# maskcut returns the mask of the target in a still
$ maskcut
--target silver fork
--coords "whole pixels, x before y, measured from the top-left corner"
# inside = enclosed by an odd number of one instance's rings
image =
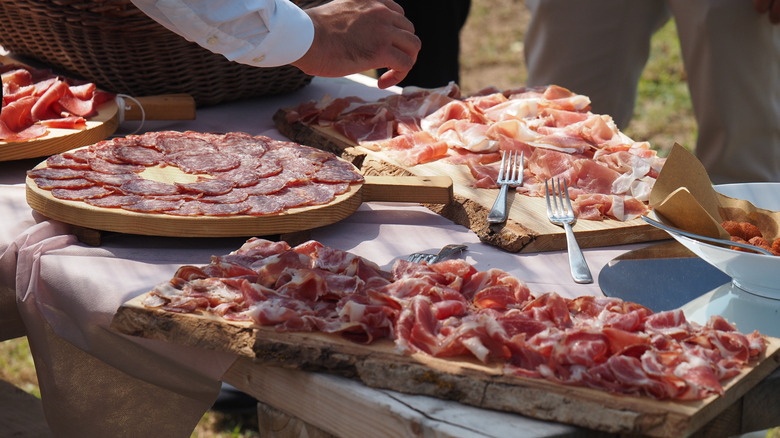
[[[508,152],[503,151],[500,169],[497,180],[501,187],[498,195],[487,218],[487,223],[501,223],[507,221],[507,192],[509,186],[516,187],[521,185],[523,181],[524,152],[521,153],[519,163],[517,159],[517,150]]]
[[[454,254],[467,248],[467,246],[462,244],[450,244],[443,247],[437,254],[421,253],[414,253],[406,257],[406,260],[410,262],[419,263],[425,262],[429,264],[435,263],[444,259]]]
[[[561,183],[558,179],[557,190],[557,194],[555,181],[552,181],[552,191],[546,178],[545,181],[545,193],[547,205],[547,215],[550,222],[563,227],[566,234],[567,246],[571,273],[572,277],[576,283],[592,283],[592,276],[583,254],[576,240],[571,226],[576,222],[576,220],[568,192],[568,190],[565,179],[563,182],[563,188],[561,188]],[[550,190],[553,193],[551,202]]]

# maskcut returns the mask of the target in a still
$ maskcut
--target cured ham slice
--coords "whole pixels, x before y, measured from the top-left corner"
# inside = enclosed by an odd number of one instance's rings
[[[311,241],[295,246],[253,237],[237,250],[222,256],[213,256],[208,266],[182,266],[170,281],[158,284],[144,297],[144,306],[172,312],[210,312],[229,321],[246,321],[284,331],[321,331],[367,345],[380,338],[392,339],[399,354],[423,354],[445,358],[466,358],[500,366],[506,374],[534,378],[541,378],[565,385],[585,386],[617,394],[675,400],[697,400],[724,393],[722,383],[767,350],[764,337],[757,332],[742,334],[721,317],[715,316],[704,326],[689,321],[680,310],[655,313],[640,305],[615,298],[587,296],[569,300],[553,292],[534,295],[524,282],[497,268],[479,271],[463,260],[449,260],[429,265],[397,260],[388,273],[364,258]]]
[[[97,90],[93,83],[79,83],[74,80],[57,76],[48,70],[31,68],[16,64],[1,65],[3,90],[2,111],[0,111],[0,141],[25,141],[45,136],[49,132],[47,128],[72,129],[86,129],[86,119],[97,114],[97,108],[107,101],[114,98],[113,94]]]
[[[489,163],[495,163],[503,150],[524,151],[527,168],[523,184],[515,190],[528,196],[543,196],[542,184],[545,178],[565,178],[574,199],[577,194],[601,195],[598,206],[592,202],[595,198],[584,198],[581,208],[585,213],[581,219],[594,220],[613,219],[630,220],[647,210],[648,197],[664,161],[646,142],[636,142],[620,132],[610,116],[591,113],[590,98],[556,85],[500,91],[493,88],[486,89],[472,96],[462,97],[454,82],[447,89],[421,90],[390,96],[371,102],[355,99],[334,100],[327,96],[319,102],[306,102],[291,111],[291,120],[314,125],[331,127],[354,142],[374,151],[382,151],[406,167],[443,159],[452,164],[468,166],[474,180],[470,185],[479,188],[498,188]]]

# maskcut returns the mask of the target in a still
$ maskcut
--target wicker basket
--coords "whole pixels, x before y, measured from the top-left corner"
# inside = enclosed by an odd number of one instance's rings
[[[144,14],[128,0],[0,0],[0,45],[13,54],[39,61],[62,73],[96,83],[103,90],[135,96],[146,96],[176,93],[187,93],[193,96],[199,107],[242,98],[279,94],[294,91],[308,84],[312,78],[293,66],[258,68],[232,62],[197,45],[168,30]],[[325,1],[296,1],[302,7],[312,7]]]

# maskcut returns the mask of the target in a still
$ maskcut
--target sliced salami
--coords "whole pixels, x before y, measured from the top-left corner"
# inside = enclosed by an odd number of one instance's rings
[[[322,167],[322,163],[302,157],[296,158],[283,158],[279,160],[284,171],[290,171],[290,172],[303,174],[309,176],[313,175],[316,171]]]
[[[135,173],[139,173],[145,170],[145,166],[120,162],[121,163],[115,163],[99,157],[95,157],[90,159],[88,162],[91,169],[98,172],[112,174]]]
[[[278,174],[282,172],[283,168],[279,160],[275,158],[269,157],[264,157],[261,161],[259,165],[255,170],[256,174],[262,178],[267,177]]]
[[[83,178],[61,179],[35,178],[35,182],[41,189],[50,190],[57,188],[80,189],[91,187],[96,185],[95,183]]]
[[[215,141],[216,146],[219,151],[233,155],[242,156],[246,156],[258,158],[264,155],[267,149],[266,143],[262,137],[254,137],[248,134],[235,132],[233,133],[228,133]]]
[[[205,203],[213,203],[228,204],[239,203],[245,201],[249,195],[249,194],[243,190],[245,189],[237,188],[227,193],[222,195],[206,196],[205,195],[199,198],[199,200]]]
[[[363,177],[351,164],[338,160],[334,154],[295,143],[241,133],[215,134],[191,132],[162,131],[103,141],[89,147],[53,156],[47,159],[47,166],[27,172],[43,189],[56,190],[56,198],[82,200],[96,207],[121,208],[131,211],[186,216],[268,215],[280,213],[286,208],[327,204],[337,195],[348,191],[351,183],[363,181]],[[158,166],[165,173],[165,167],[170,166],[186,173],[198,175],[198,181],[169,183],[148,179],[145,170]]]
[[[286,208],[291,208],[303,206],[310,204],[316,198],[304,188],[298,187],[287,187],[272,195],[267,196],[272,197],[282,204]]]
[[[90,198],[97,198],[109,195],[109,194],[116,193],[112,190],[98,186],[87,187],[89,188],[76,189],[54,188],[51,192],[55,198],[66,200],[84,200]]]
[[[144,196],[150,196],[173,195],[180,193],[179,188],[175,185],[157,181],[144,179],[133,179],[119,186],[121,191],[126,194],[134,194]]]
[[[147,144],[154,147],[161,152],[167,155],[189,150],[217,150],[212,144],[203,137],[189,131],[183,133],[174,131],[163,131],[155,133],[149,135],[150,138],[142,140],[142,144]]]
[[[354,169],[354,167],[349,163],[335,159],[326,161],[312,176],[312,180],[320,182],[330,183],[345,182],[360,182],[364,181],[364,177]]]
[[[183,192],[192,193],[200,193],[211,196],[219,195],[223,195],[230,192],[234,188],[234,183],[227,179],[208,179],[192,183],[175,183]]]
[[[154,148],[146,147],[136,144],[127,144],[117,148],[115,152],[116,157],[127,163],[147,166],[153,166],[163,162],[163,154]]]
[[[250,209],[245,212],[245,214],[258,216],[276,214],[282,212],[285,208],[284,203],[272,196],[250,196],[244,203],[250,205]]]
[[[289,180],[280,175],[276,175],[262,179],[254,185],[243,188],[249,195],[264,195],[277,192],[285,187]]]
[[[38,178],[55,179],[71,179],[82,178],[83,171],[67,168],[58,168],[43,167],[27,171],[27,175],[34,179]]]
[[[112,174],[93,171],[83,171],[83,177],[99,185],[118,187],[127,182],[132,180],[142,178],[136,173],[128,173]]]
[[[144,213],[160,213],[180,208],[184,203],[185,201],[181,199],[177,200],[149,199],[145,198],[137,202],[121,206],[121,208],[126,210]]]
[[[79,161],[73,158],[69,158],[59,154],[57,155],[53,155],[47,158],[46,163],[48,167],[55,168],[68,168],[78,170],[87,170],[90,168],[88,162],[84,161]]]
[[[207,150],[201,150],[193,149],[165,155],[165,162],[178,167],[185,172],[195,174],[209,174],[215,172],[222,172],[237,168],[241,164],[241,160],[237,156],[221,153],[213,149]]]
[[[90,198],[84,199],[85,203],[98,207],[113,208],[118,208],[124,205],[127,205],[139,202],[143,199],[141,196],[135,195],[114,194],[110,194],[99,198]]]
[[[201,206],[202,214],[208,216],[231,216],[241,214],[251,209],[252,205],[246,202],[232,203],[223,203],[219,204],[215,203],[209,203],[203,202]]]

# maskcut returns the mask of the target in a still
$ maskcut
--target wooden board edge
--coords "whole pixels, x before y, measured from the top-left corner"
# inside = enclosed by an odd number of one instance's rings
[[[272,328],[229,322],[212,315],[179,314],[142,306],[144,294],[122,305],[111,323],[112,330],[134,336],[146,337],[187,345],[221,350],[252,358],[256,363],[315,372],[325,372],[358,379],[368,386],[453,400],[477,407],[516,413],[539,419],[561,422],[616,433],[639,433],[650,436],[669,437],[695,432],[740,398],[780,365],[780,339],[768,338],[767,351],[761,360],[752,362],[741,374],[725,382],[726,393],[723,397],[712,396],[700,401],[660,401],[646,398],[614,395],[590,388],[560,385],[547,380],[505,375],[500,369],[475,362],[416,355],[398,355],[391,341],[386,340],[367,346],[350,342],[334,335],[316,332],[277,332]]]

